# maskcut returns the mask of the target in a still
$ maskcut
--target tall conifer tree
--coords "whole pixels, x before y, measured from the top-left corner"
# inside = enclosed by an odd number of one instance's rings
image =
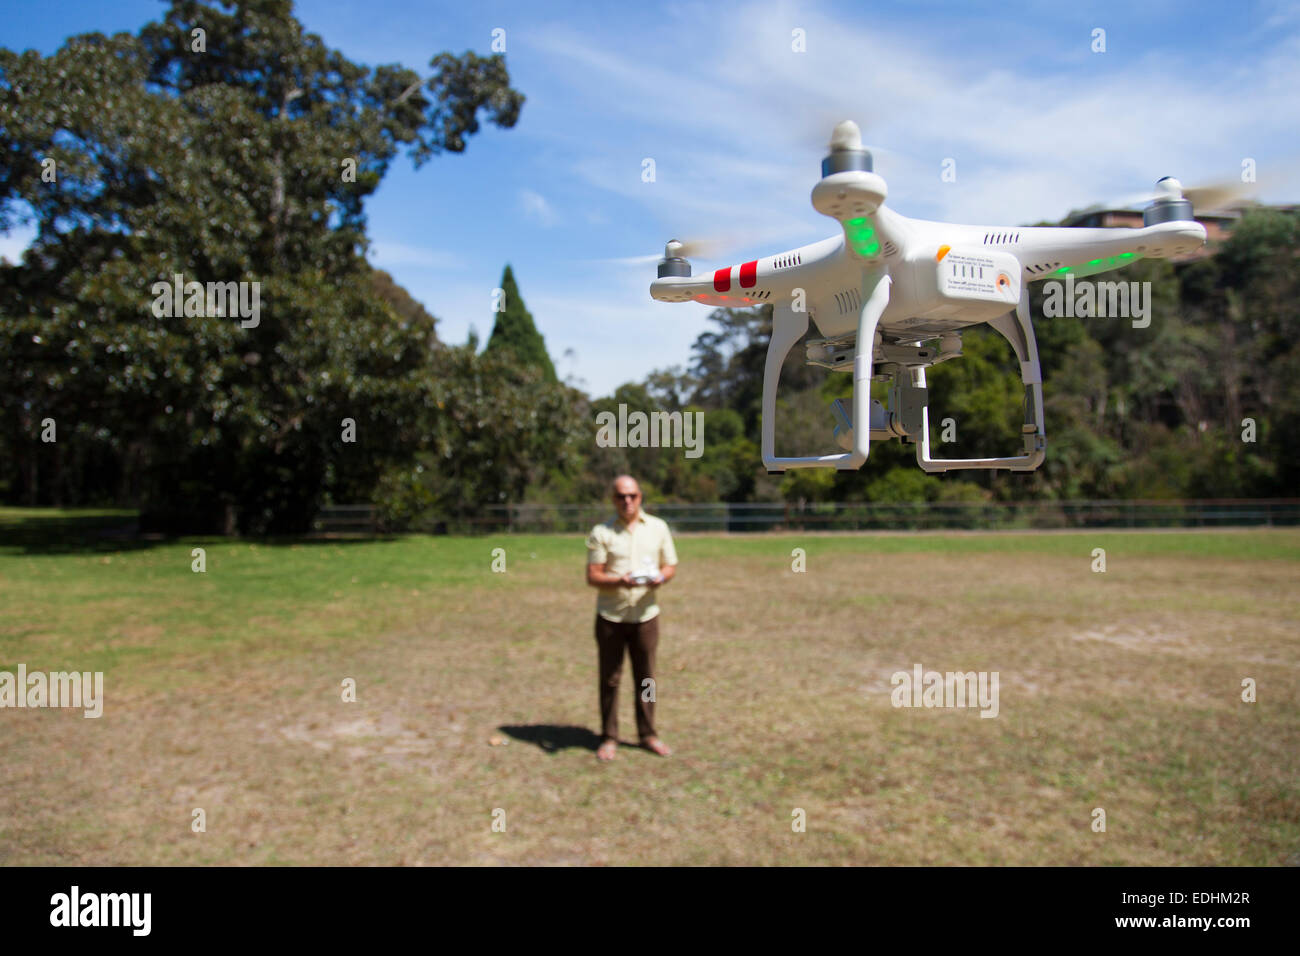
[[[540,368],[547,382],[557,382],[557,376],[552,361],[547,352],[544,341],[522,299],[509,264],[506,264],[501,283],[503,310],[496,313],[494,326],[485,353],[511,352],[521,364]]]

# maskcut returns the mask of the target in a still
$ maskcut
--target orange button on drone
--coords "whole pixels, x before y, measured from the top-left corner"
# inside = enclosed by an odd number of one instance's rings
[[[936,255],[936,262],[940,262],[948,253],[951,249],[950,245],[940,245]]]

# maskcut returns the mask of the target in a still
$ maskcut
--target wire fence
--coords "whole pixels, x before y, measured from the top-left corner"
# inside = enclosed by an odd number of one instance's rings
[[[675,532],[717,532],[923,530],[1026,530],[1088,528],[1162,528],[1300,526],[1300,498],[1280,499],[1106,500],[997,502],[837,503],[813,502],[711,503],[701,504],[647,503],[646,510],[664,519]],[[589,505],[527,504],[489,507],[474,515],[430,517],[402,530],[437,533],[582,533],[612,516],[612,507],[604,502]],[[374,505],[329,506],[319,513],[313,530],[322,535],[370,535],[399,529],[387,528]]]

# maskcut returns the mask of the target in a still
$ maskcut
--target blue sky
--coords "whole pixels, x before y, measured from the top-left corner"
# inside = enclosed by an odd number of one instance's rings
[[[528,97],[519,124],[510,131],[486,127],[463,155],[438,157],[418,171],[400,159],[367,206],[373,263],[388,270],[439,319],[443,339],[463,342],[472,324],[485,341],[492,325],[491,295],[508,260],[560,373],[598,395],[658,368],[688,363],[690,344],[706,324],[707,306],[656,304],[647,295],[655,265],[600,261],[659,253],[669,237],[725,236],[737,244],[727,260],[694,262],[697,272],[826,238],[836,230],[808,204],[832,124],[848,117],[861,124],[895,209],[907,215],[984,224],[1017,224],[1060,217],[1070,209],[1143,191],[1165,174],[1189,183],[1236,178],[1245,157],[1256,159],[1266,201],[1299,200],[1300,5],[1293,3],[926,3],[730,3],[430,2],[426,0],[298,0],[297,13],[308,29],[359,63],[402,63],[423,72],[438,51],[489,53],[494,28],[504,28],[512,83]],[[164,9],[154,0],[63,0],[48,4],[0,0],[1,46],[52,52],[73,32],[135,30]],[[18,232],[0,239],[0,253],[13,257],[29,239]],[[956,182],[940,181],[942,163],[956,160]],[[1106,30],[1104,54],[1090,49],[1097,28]],[[645,158],[655,160],[655,182],[641,181]],[[795,29],[804,31],[806,52],[791,49]]]

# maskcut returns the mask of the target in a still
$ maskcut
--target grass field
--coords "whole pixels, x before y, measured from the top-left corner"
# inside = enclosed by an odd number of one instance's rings
[[[610,766],[597,763],[594,592],[584,586],[581,537],[409,538],[365,542],[129,541],[105,536],[88,545],[68,532],[76,516],[0,510],[0,669],[104,671],[104,717],[57,709],[1,709],[0,864],[1279,864],[1300,862],[1300,530],[1145,533],[679,536],[679,578],[665,589],[658,681],[658,729],[677,752],[666,760],[626,745]],[[999,672],[1000,712],[891,707],[891,674],[919,663],[927,670]],[[620,713],[625,740],[633,735],[631,673],[625,670]],[[206,548],[206,573],[192,572],[192,548]],[[507,573],[491,572],[493,548],[505,548]],[[1243,678],[1257,681],[1258,702],[1241,701]],[[1093,548],[1105,548],[1107,572],[1093,573]],[[792,572],[792,549],[805,549],[806,572]],[[356,680],[357,702],[342,701],[343,679]],[[1093,808],[1106,810],[1106,832],[1093,832]],[[806,811],[806,832],[791,832],[794,809]],[[191,831],[194,809],[205,810],[206,832]],[[505,832],[491,829],[496,809],[504,811]]]

